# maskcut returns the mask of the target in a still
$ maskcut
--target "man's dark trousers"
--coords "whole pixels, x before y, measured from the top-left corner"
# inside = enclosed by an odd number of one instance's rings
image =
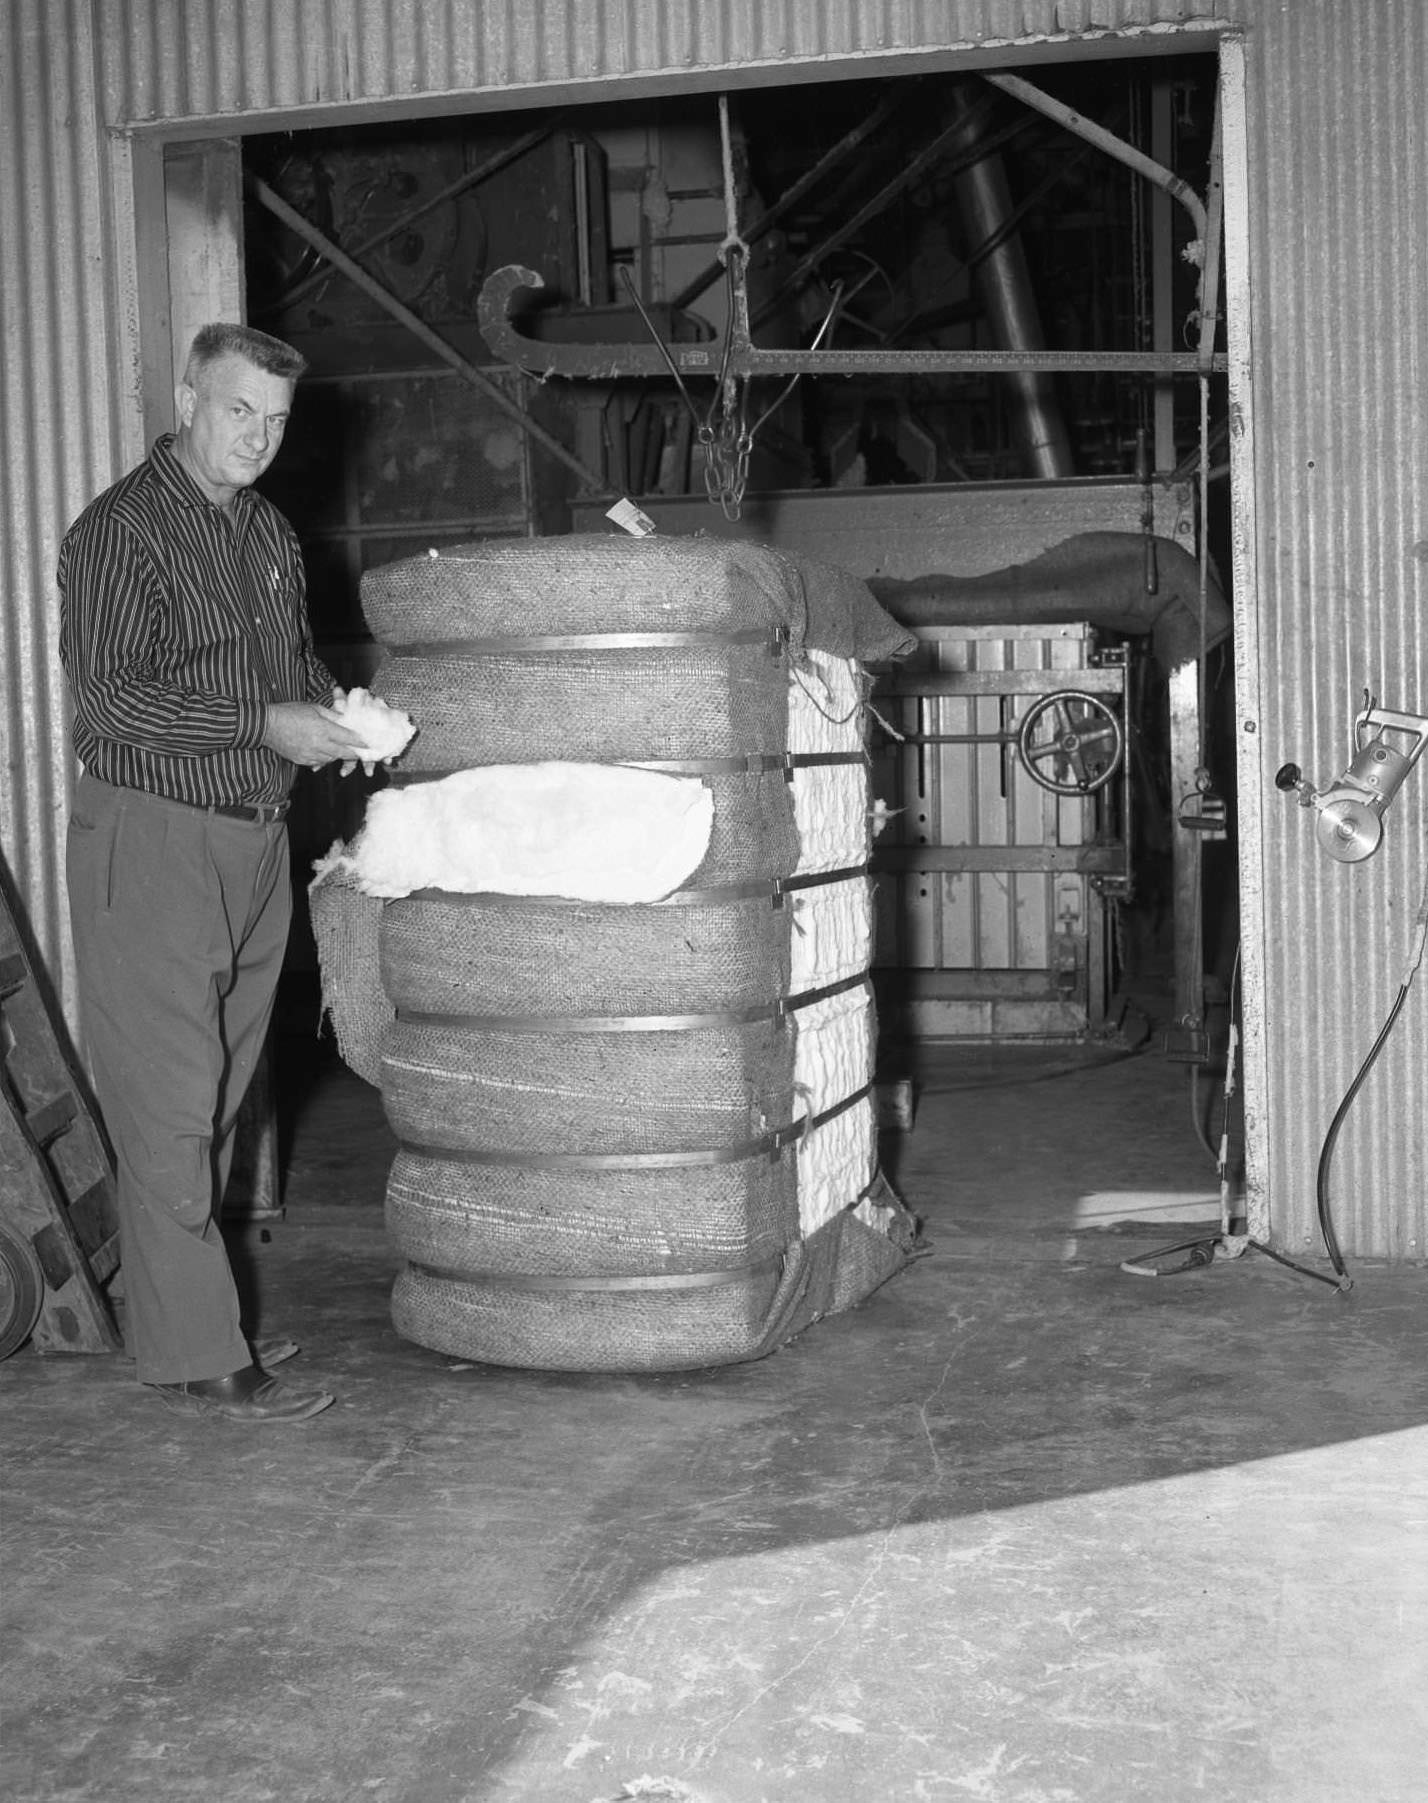
[[[69,830],[68,883],[84,1035],[99,1104],[115,1151],[127,1339],[141,1382],[170,1383],[223,1376],[250,1363],[234,1278],[217,1219],[232,1154],[232,1128],[266,1038],[292,914],[286,825],[245,822],[84,777],[79,781]]]

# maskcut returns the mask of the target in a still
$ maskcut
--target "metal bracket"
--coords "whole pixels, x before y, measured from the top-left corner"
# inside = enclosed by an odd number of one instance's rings
[[[947,350],[761,348],[751,342],[747,287],[739,266],[732,282],[734,304],[726,342],[589,344],[542,341],[528,336],[515,324],[513,303],[521,290],[540,291],[546,286],[541,274],[525,266],[512,264],[494,271],[483,285],[476,309],[481,336],[495,357],[544,380],[552,376],[593,380],[667,376],[673,367],[679,374],[740,379],[764,376],[998,372],[1025,370],[1195,374],[1203,364],[1194,352]],[[1225,355],[1216,353],[1215,368],[1226,368]]]

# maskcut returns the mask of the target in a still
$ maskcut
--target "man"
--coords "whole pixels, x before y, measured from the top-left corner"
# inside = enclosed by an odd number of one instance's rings
[[[236,1116],[264,1043],[285,951],[291,906],[285,813],[296,768],[349,759],[361,743],[333,711],[340,693],[311,646],[301,557],[292,527],[252,486],[278,452],[304,361],[289,345],[243,326],[213,323],[197,332],[176,396],[177,431],[158,440],[146,461],[89,505],[67,533],[60,551],[61,655],[72,694],[74,747],[82,768],[69,827],[68,880],[81,1003],[97,1095],[114,1148],[128,1335],[139,1378],[180,1410],[257,1422],[306,1420],[334,1401],[329,1393],[285,1387],[263,1367],[298,1350],[288,1341],[255,1350],[242,1332],[236,1286],[218,1223]]]

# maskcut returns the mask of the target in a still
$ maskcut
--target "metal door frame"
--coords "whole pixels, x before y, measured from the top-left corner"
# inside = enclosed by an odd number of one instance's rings
[[[615,76],[562,86],[558,98],[569,104],[786,85],[796,81],[930,70],[1029,69],[1041,64],[1196,51],[1218,53],[1224,189],[1224,301],[1227,325],[1233,579],[1246,1182],[1249,1232],[1269,1238],[1270,1142],[1266,1118],[1268,1071],[1265,1029],[1265,923],[1259,738],[1262,656],[1259,613],[1250,293],[1251,255],[1246,53],[1241,31],[1200,20],[1140,34],[1130,30],[1089,39],[1009,44],[993,53],[974,47],[906,54],[884,69],[850,57],[790,59],[774,68],[718,69],[687,75]],[[111,134],[111,168],[119,289],[129,322],[131,407],[123,413],[120,433],[126,464],[139,460],[155,431],[167,428],[176,360],[197,320],[232,309],[234,275],[242,266],[241,159],[234,120],[224,119],[225,137],[213,138],[192,120],[157,121]],[[311,108],[254,115],[253,132],[316,126]],[[391,119],[391,99],[356,101],[330,123]],[[546,87],[520,83],[482,100],[507,110],[522,93],[545,105],[554,97]],[[424,97],[412,116],[431,116],[434,104]]]

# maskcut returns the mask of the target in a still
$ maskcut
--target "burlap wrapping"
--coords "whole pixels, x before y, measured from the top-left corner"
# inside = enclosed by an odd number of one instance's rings
[[[408,1022],[399,1017],[384,1038],[381,1077],[384,1106],[394,1133],[406,1144],[430,1149],[589,1155],[718,1150],[748,1141],[793,1119],[792,1035],[770,1021],[684,1032],[545,1033],[472,1031]]]
[[[324,1005],[332,1024],[341,1056],[354,1072],[376,1087],[381,1083],[381,1047],[396,1010],[384,990],[379,965],[380,924],[383,906],[381,900],[361,894],[348,878],[334,871],[324,871],[309,888],[309,910],[319,961]]]
[[[790,952],[787,913],[758,898],[684,906],[607,906],[516,898],[420,895],[387,903],[381,912],[381,985],[390,1001],[411,1012],[461,1014],[639,1016],[704,1013],[759,1006],[788,989]]]
[[[882,1217],[878,1232],[848,1212],[835,1217],[805,1240],[792,1239],[779,1260],[744,1271],[728,1272],[726,1281],[697,1289],[544,1290],[447,1275],[437,1268],[409,1264],[398,1277],[391,1305],[396,1331],[437,1351],[499,1365],[589,1371],[657,1371],[741,1362],[762,1357],[819,1318],[854,1305],[902,1268],[913,1248],[917,1227],[885,1183],[878,1183],[872,1197]]]
[[[720,544],[687,539],[638,542],[623,536],[589,534],[550,539],[477,542],[443,549],[439,557],[419,556],[366,572],[361,583],[362,608],[373,637],[390,646],[454,638],[488,638],[518,633],[523,635],[663,631],[738,631],[779,625],[784,613],[767,585],[732,563]]]
[[[396,1157],[387,1190],[387,1223],[394,1243],[413,1263],[450,1272],[620,1275],[721,1270],[778,1256],[798,1231],[795,1159],[758,1156],[725,1164],[621,1171],[508,1167],[468,1164],[402,1151]]]
[[[741,541],[589,534],[557,538],[477,541],[370,570],[362,578],[362,605],[373,636],[387,647],[449,638],[629,631],[736,631],[775,624],[786,631],[797,654],[806,646],[869,663],[904,656],[915,647],[916,638],[877,603],[867,585],[844,569]]]
[[[771,1021],[594,1032],[538,1026],[539,1016],[675,1016],[765,1008],[790,992],[792,910],[761,898],[626,909],[497,897],[468,899],[421,894],[383,908],[379,963],[386,997],[404,1012],[381,1033],[383,1106],[402,1146],[387,1184],[388,1230],[405,1263],[391,1305],[397,1331],[437,1351],[498,1364],[572,1370],[673,1370],[758,1357],[822,1314],[852,1304],[902,1265],[912,1235],[893,1198],[882,1234],[844,1212],[801,1239],[796,1148],[747,1149],[808,1111],[794,1084],[796,1026]],[[782,628],[796,662],[807,645],[844,657],[892,656],[905,636],[854,579],[747,545],[603,537],[476,544],[366,573],[362,603],[373,632],[389,651],[371,687],[418,722],[419,734],[400,762],[403,779],[499,763],[689,761],[781,755],[788,745],[789,653],[747,643],[524,650],[476,645],[482,639],[627,632],[733,634]],[[704,773],[716,799],[710,850],[688,889],[790,876],[801,858],[792,793],[782,773]],[[809,1132],[834,1131],[855,1187],[877,1168],[871,1108]],[[612,1158],[609,1168],[540,1167],[521,1160],[565,1155]],[[719,1162],[659,1168],[638,1161],[659,1153],[722,1155]],[[531,1031],[459,1016],[534,1018]]]
[[[725,1364],[755,1357],[763,1350],[764,1326],[780,1289],[781,1267],[776,1260],[753,1275],[735,1275],[719,1286],[659,1291],[545,1291],[450,1279],[410,1265],[398,1273],[392,1296],[392,1321],[398,1333],[436,1351],[498,1365],[586,1371],[657,1371]]]
[[[371,684],[372,692],[419,723],[418,734],[401,758],[404,772],[447,772],[484,765],[551,759],[602,762],[739,757],[782,752],[787,744],[787,667],[784,660],[757,644],[514,655],[497,651],[470,658],[386,656]]]

